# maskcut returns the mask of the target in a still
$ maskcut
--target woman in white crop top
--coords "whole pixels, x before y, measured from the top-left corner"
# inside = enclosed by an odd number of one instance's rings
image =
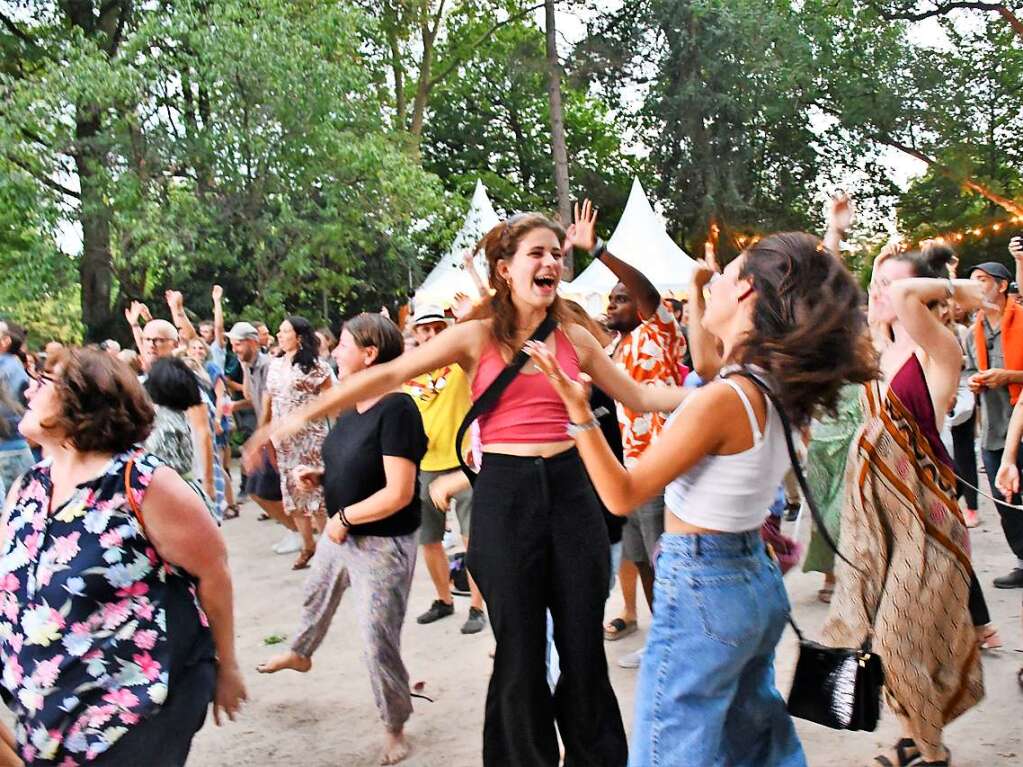
[[[588,472],[605,505],[615,514],[626,514],[665,487],[665,532],[657,562],[654,618],[641,668],[630,757],[632,767],[667,764],[691,767],[805,765],[805,757],[773,678],[774,652],[790,608],[778,568],[766,555],[758,530],[789,463],[781,420],[757,387],[743,376],[721,377],[689,395],[656,441],[629,472],[616,462],[591,418],[584,385],[564,377],[551,353],[541,345],[532,346],[533,359],[552,380],[577,428],[575,440]],[[711,284],[701,328],[690,328],[691,338],[709,332],[722,346],[721,362],[756,373],[770,383],[794,428],[805,426],[818,408],[833,408],[842,383],[868,381],[878,373],[860,307],[861,293],[852,277],[816,237],[801,232],[768,236],[735,259]],[[703,268],[695,275],[691,297],[699,303],[711,272]]]

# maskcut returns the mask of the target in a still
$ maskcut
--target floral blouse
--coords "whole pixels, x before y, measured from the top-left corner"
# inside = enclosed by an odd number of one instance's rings
[[[191,633],[211,643],[207,620],[198,604],[195,579],[160,559],[126,500],[126,462],[135,457],[129,483],[138,507],[160,461],[149,453],[117,454],[99,477],[81,484],[64,504],[49,513],[52,489],[49,461],[42,461],[25,474],[4,528],[0,553],[0,691],[17,716],[16,738],[25,763],[71,767],[90,761],[107,750],[134,725],[158,712],[168,693],[173,648],[167,625],[167,612],[187,616],[182,626],[175,617],[171,632]]]

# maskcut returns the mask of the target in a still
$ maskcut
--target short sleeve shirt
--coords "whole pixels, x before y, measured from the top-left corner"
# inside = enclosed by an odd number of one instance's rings
[[[412,397],[421,413],[425,430],[429,440],[428,450],[420,468],[427,471],[445,471],[459,467],[455,446],[457,431],[471,406],[471,393],[467,377],[459,365],[451,364],[417,377],[404,385],[404,391]]]
[[[355,409],[344,411],[322,445],[325,497],[328,514],[333,515],[343,508],[366,499],[385,487],[387,483],[383,460],[384,456],[405,458],[417,466],[416,488],[418,485],[418,467],[427,450],[427,440],[420,413],[410,396],[403,393],[392,393],[385,396],[362,414]],[[409,503],[388,517],[368,523],[352,525],[350,535],[393,537],[414,533],[422,520],[419,492],[413,492]]]
[[[629,377],[641,385],[660,386],[682,386],[679,364],[686,350],[686,343],[682,332],[669,307],[662,302],[654,314],[643,321],[620,341],[615,356],[615,361]],[[618,402],[617,409],[626,467],[632,466],[660,432],[668,415],[663,413],[642,413],[634,411]]]

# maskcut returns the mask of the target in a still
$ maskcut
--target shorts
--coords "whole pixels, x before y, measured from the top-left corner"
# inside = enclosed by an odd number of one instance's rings
[[[420,494],[422,513],[421,525],[419,531],[419,544],[438,543],[442,541],[445,531],[446,514],[437,509],[429,495],[429,486],[432,481],[441,476],[462,471],[459,469],[445,471],[420,471]],[[472,489],[468,488],[452,496],[455,512],[458,519],[460,532],[464,539],[469,537],[470,522],[472,502]]]
[[[246,477],[245,491],[250,495],[268,501],[282,501],[280,475],[264,452],[262,465],[257,470]]]
[[[622,533],[623,559],[641,563],[653,563],[655,547],[664,531],[664,497],[662,493],[640,506],[629,515]]]

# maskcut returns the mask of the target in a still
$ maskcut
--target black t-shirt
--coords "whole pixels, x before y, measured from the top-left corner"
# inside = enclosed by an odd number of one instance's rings
[[[418,489],[418,466],[426,452],[428,443],[419,410],[410,396],[403,393],[393,393],[384,396],[373,406],[361,414],[354,409],[342,414],[325,439],[322,449],[325,497],[328,514],[333,515],[340,509],[366,499],[386,486],[383,456],[401,457],[412,461],[417,467],[416,489],[409,504],[388,517],[370,523],[352,525],[349,534],[393,537],[413,533],[420,526],[421,510]]]

